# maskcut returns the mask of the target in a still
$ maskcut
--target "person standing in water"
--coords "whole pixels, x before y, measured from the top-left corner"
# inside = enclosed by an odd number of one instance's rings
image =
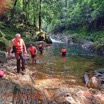
[[[29,51],[31,55],[32,61],[32,63],[36,63],[36,59],[37,51],[36,47],[31,44],[30,43]]]
[[[61,53],[60,53],[62,57],[66,57],[66,55],[67,51],[65,47],[64,46],[61,50]]]
[[[40,42],[38,45],[38,49],[41,55],[42,53],[43,55],[43,48],[44,50],[43,43],[44,42]]]
[[[17,61],[17,73],[20,73],[21,71],[20,69],[22,68],[22,71],[26,71],[25,70],[25,60],[23,56],[23,54],[27,54],[26,46],[24,40],[22,39],[20,34],[18,32],[15,36],[14,40],[13,38],[12,41],[10,43],[8,50],[8,59],[10,56],[10,52],[13,47],[14,54],[15,52],[15,57]],[[21,66],[21,62],[19,61],[22,61],[22,67]]]

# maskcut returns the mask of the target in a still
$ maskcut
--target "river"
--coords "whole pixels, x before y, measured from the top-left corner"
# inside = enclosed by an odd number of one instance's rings
[[[60,43],[53,43],[52,45],[45,48],[44,50],[44,54],[42,55],[38,55],[37,58],[37,64],[32,66],[36,67],[36,69],[38,72],[39,73],[35,75],[35,78],[36,84],[41,84],[42,86],[46,86],[50,88],[54,86],[55,87],[59,87],[59,85],[62,86],[66,85],[71,86],[85,86],[85,84],[83,78],[84,74],[90,71],[92,71],[98,69],[104,68],[104,62],[103,64],[104,58],[88,50],[83,49],[79,46],[75,45],[72,45]],[[66,47],[67,51],[67,56],[65,57],[61,57],[60,54],[61,49],[63,46]]]
[[[88,90],[88,89],[85,85],[83,77],[85,73],[95,70],[99,69],[104,68],[104,58],[90,51],[82,49],[82,48],[76,45],[72,45],[61,43],[53,43],[53,44],[44,48],[44,50],[43,55],[37,54],[37,64],[31,64],[31,62],[29,54],[27,54],[27,58],[29,58],[29,60],[27,60],[26,70],[25,75],[19,74],[16,73],[15,64],[15,59],[8,60],[8,63],[3,64],[9,69],[5,72],[5,76],[0,81],[0,86],[1,84],[0,91],[0,100],[0,104],[4,104],[5,101],[10,102],[12,102],[7,104],[17,104],[17,102],[19,102],[18,104],[28,104],[26,103],[28,100],[29,104],[67,104],[65,103],[58,103],[61,102],[67,101],[72,103],[73,104],[92,104],[92,99],[93,97],[95,102],[95,98],[90,94],[91,90],[92,89]],[[61,57],[60,54],[61,49],[63,46],[66,47],[67,51],[67,56],[65,57]],[[99,91],[100,97],[98,98],[101,98],[101,91],[100,93]],[[90,100],[88,96],[90,95],[91,101]],[[86,101],[88,102],[90,101],[91,103],[86,103]],[[83,93],[85,96],[87,97],[83,97]],[[82,103],[78,103],[79,100]],[[17,93],[17,98],[16,96],[14,97]],[[55,101],[56,103],[51,103]],[[92,94],[94,95],[95,94],[96,96],[96,93]],[[83,98],[82,101],[80,98]],[[87,91],[87,95],[86,95],[86,91]],[[96,89],[97,93],[99,93],[98,92]],[[22,95],[24,94],[25,96]],[[18,96],[20,95],[21,97]],[[84,103],[83,100],[83,99],[84,99]],[[100,103],[95,103],[98,104]]]

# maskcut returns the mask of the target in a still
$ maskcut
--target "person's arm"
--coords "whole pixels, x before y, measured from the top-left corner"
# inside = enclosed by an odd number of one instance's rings
[[[34,47],[36,51],[35,55],[36,53],[37,55],[37,51],[38,52],[36,47]]]
[[[26,46],[24,40],[23,42],[23,50],[26,55],[27,53]]]
[[[8,59],[10,56],[10,52],[13,46],[13,42],[12,41],[9,43],[8,52]]]

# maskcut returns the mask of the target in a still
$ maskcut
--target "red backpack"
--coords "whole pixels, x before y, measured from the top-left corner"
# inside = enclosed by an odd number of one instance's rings
[[[2,70],[0,70],[0,77],[3,77],[4,75],[4,71]]]

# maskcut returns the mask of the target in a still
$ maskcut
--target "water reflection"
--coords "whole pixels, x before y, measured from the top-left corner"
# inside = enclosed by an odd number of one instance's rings
[[[66,57],[62,57],[62,62],[65,63],[66,61]]]

